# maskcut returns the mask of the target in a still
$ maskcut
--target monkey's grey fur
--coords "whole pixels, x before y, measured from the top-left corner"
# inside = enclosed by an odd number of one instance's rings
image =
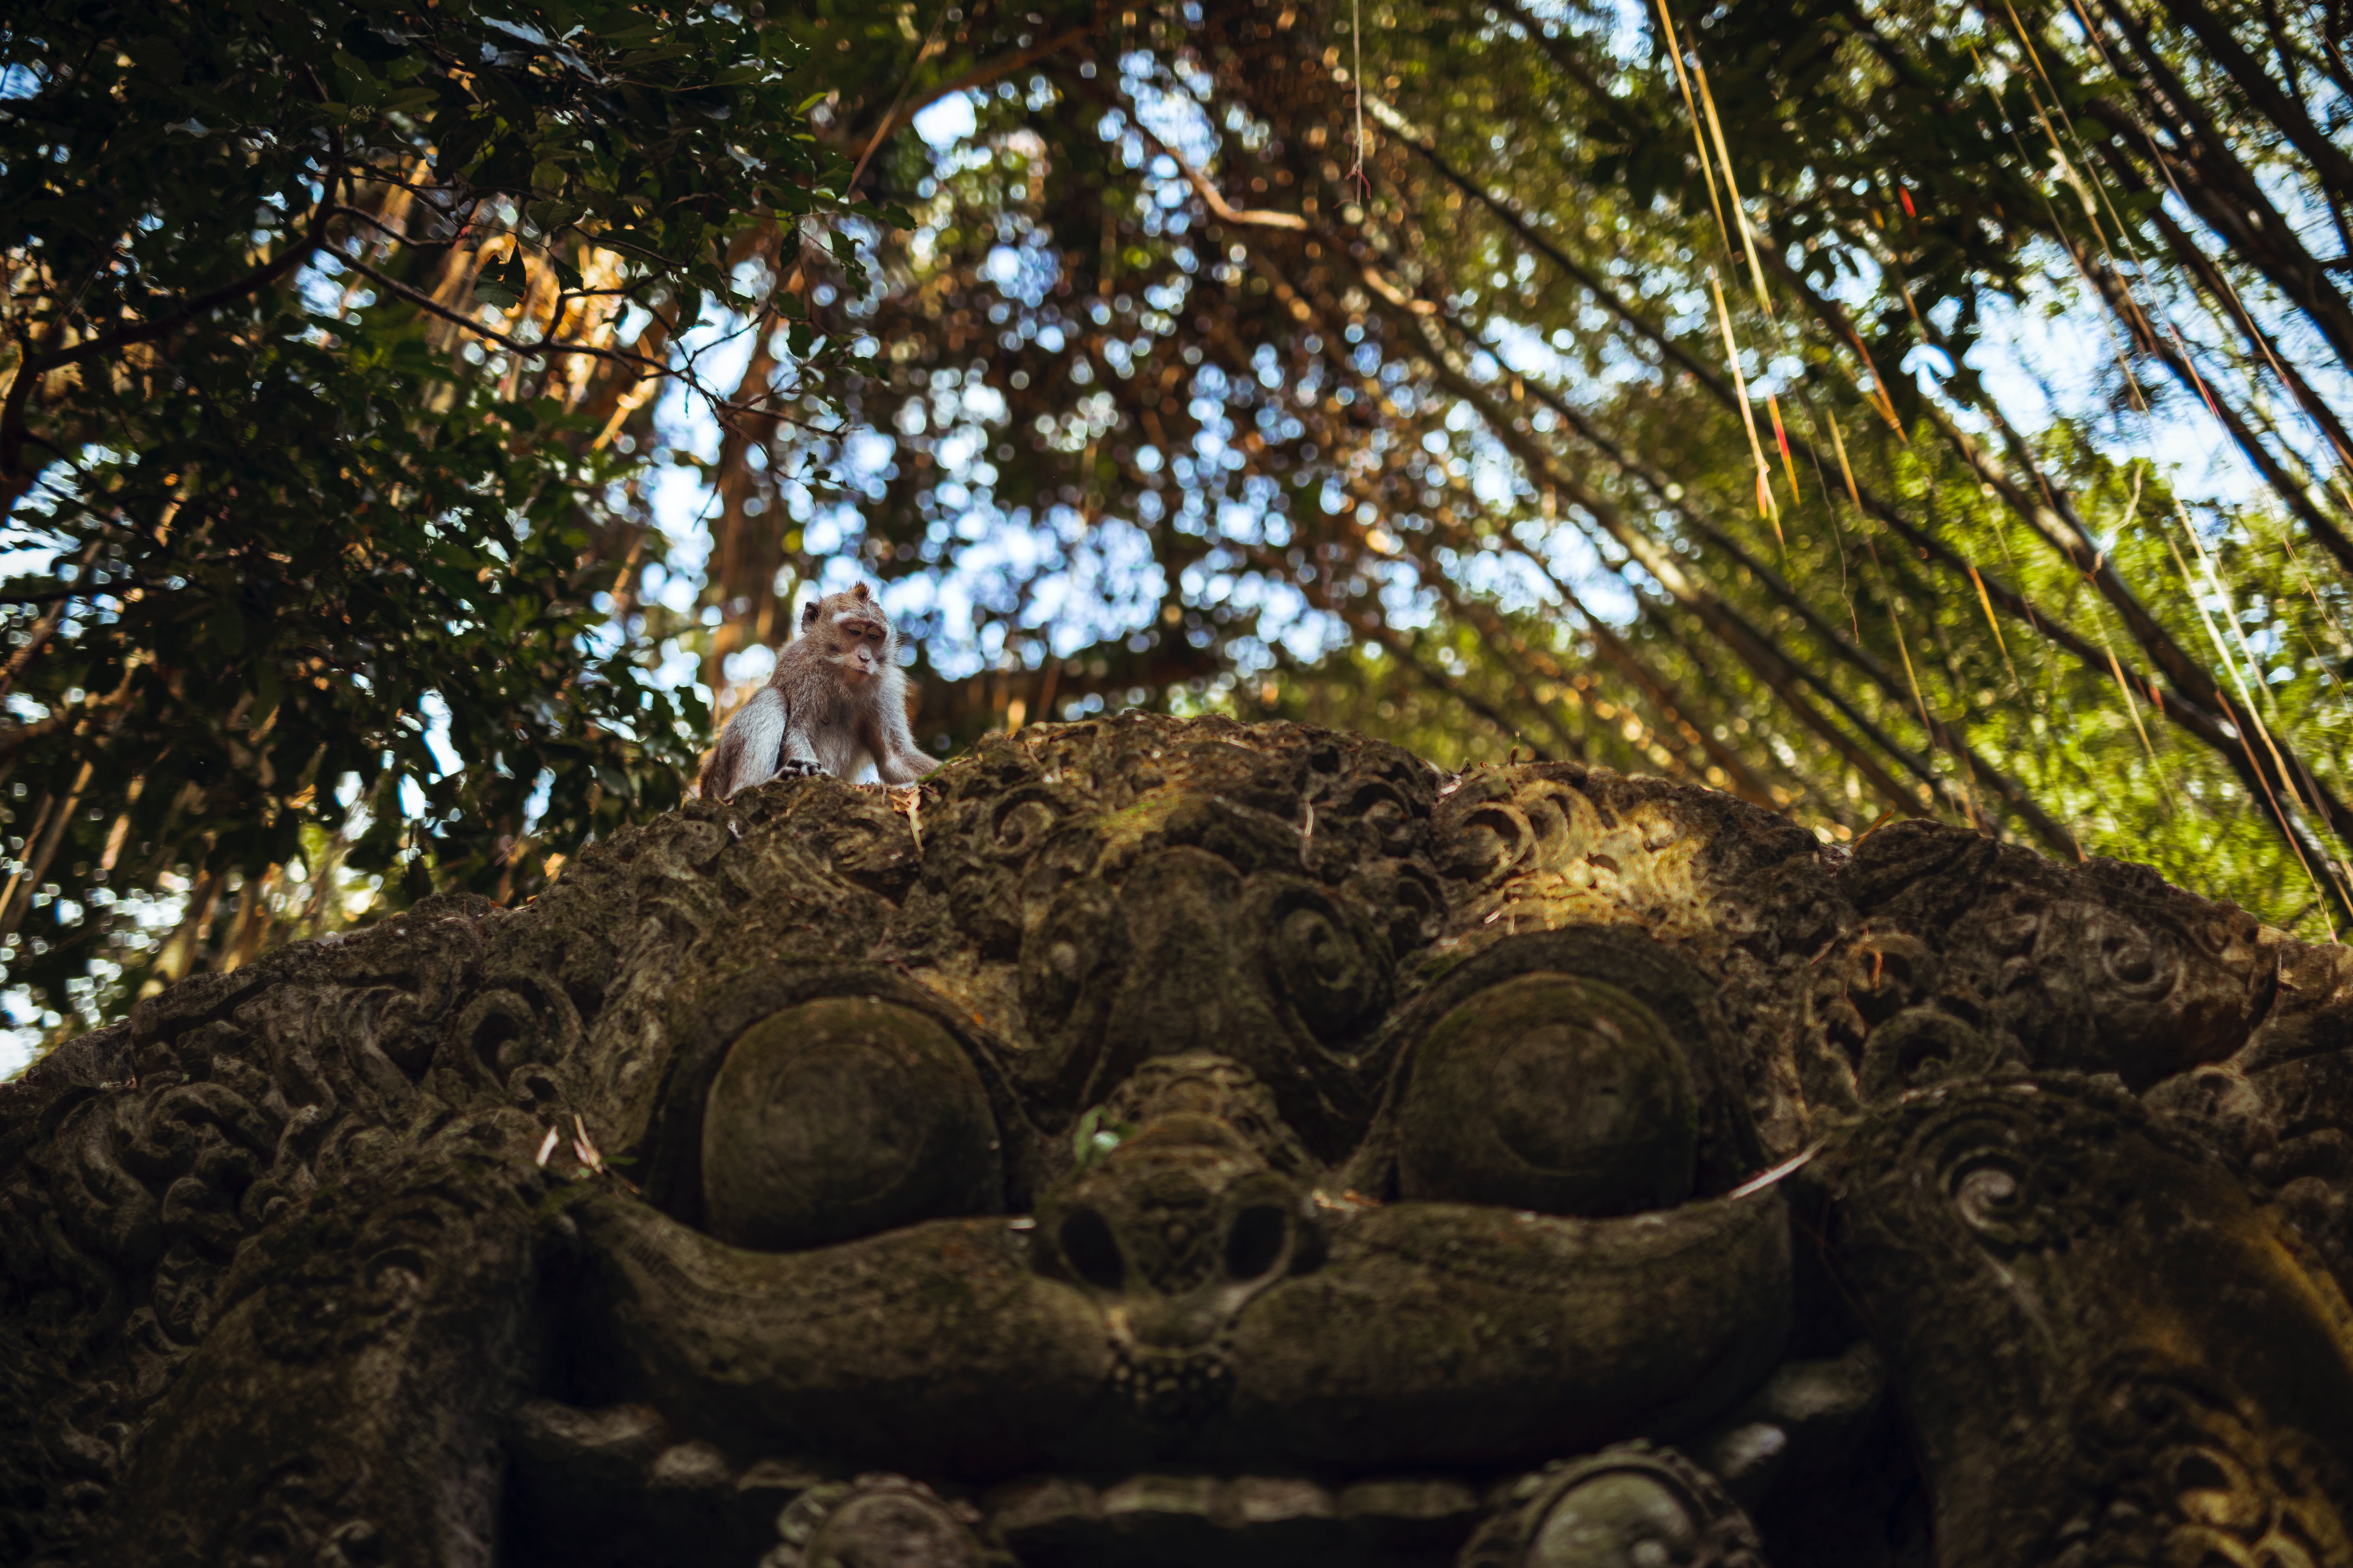
[[[783,773],[827,773],[850,780],[871,761],[886,786],[911,783],[939,764],[915,747],[906,713],[906,679],[896,660],[897,636],[886,614],[861,581],[850,590],[811,601],[803,612],[798,634],[781,652],[768,682],[733,716],[701,775],[698,791],[706,799],[724,799],[742,788]]]

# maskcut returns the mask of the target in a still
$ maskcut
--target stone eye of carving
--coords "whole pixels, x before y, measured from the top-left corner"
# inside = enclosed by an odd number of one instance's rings
[[[1201,1286],[1250,1286],[1290,1268],[1297,1249],[1293,1218],[1274,1202],[1245,1202],[1226,1219],[1221,1240],[1217,1231],[1220,1221],[1212,1210],[1192,1204],[1147,1205],[1123,1212],[1117,1223],[1090,1203],[1081,1202],[1050,1224],[1050,1236],[1061,1267],[1070,1278],[1102,1292],[1115,1293],[1135,1288],[1172,1294]]]
[[[1658,1015],[1630,994],[1607,984],[1557,973],[1533,973],[1491,987],[1448,1013],[1417,1049],[1399,1116],[1399,1193],[1404,1198],[1478,1203],[1577,1215],[1618,1215],[1672,1205],[1686,1199],[1694,1188],[1698,1141],[1697,1111],[1689,1066]]]
[[[1264,1204],[1246,1207],[1235,1216],[1227,1235],[1225,1266],[1228,1278],[1239,1281],[1250,1281],[1266,1276],[1282,1260],[1289,1237],[1289,1222],[1282,1210]]]
[[[1090,1208],[1074,1212],[1059,1226],[1058,1238],[1063,1255],[1076,1277],[1103,1290],[1117,1290],[1124,1283],[1126,1262],[1116,1239],[1102,1215]]]
[[[829,998],[791,1008],[755,1024],[733,1043],[710,1090],[702,1127],[702,1165],[706,1227],[720,1239],[746,1247],[784,1251],[847,1240],[931,1218],[995,1212],[1002,1207],[1002,1176],[995,1120],[971,1060],[937,1022],[913,1010],[863,998]]]

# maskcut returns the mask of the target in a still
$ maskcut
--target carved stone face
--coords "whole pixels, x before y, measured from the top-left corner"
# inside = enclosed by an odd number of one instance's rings
[[[2203,1540],[2225,1561],[2348,1561],[2342,1489],[2353,1441],[2353,1313],[2345,1307],[2348,963],[2108,862],[2074,871],[1927,824],[1884,828],[1851,859],[1727,797],[1559,764],[1446,777],[1397,750],[1312,730],[1134,719],[1025,732],[936,775],[917,804],[822,779],[769,784],[595,847],[530,910],[437,902],[363,937],[177,989],[0,1093],[6,1373],[34,1421],[0,1449],[6,1560],[800,1564],[1945,1563],[2167,1560]]]

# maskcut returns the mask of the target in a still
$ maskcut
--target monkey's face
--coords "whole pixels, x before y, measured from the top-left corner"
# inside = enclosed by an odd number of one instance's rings
[[[880,674],[884,668],[891,634],[887,626],[871,618],[846,616],[836,622],[830,633],[830,660],[853,684]]]
[[[817,639],[823,658],[853,688],[883,672],[890,665],[892,630],[881,609],[862,583],[848,592],[832,595],[810,602],[802,612],[802,637]]]

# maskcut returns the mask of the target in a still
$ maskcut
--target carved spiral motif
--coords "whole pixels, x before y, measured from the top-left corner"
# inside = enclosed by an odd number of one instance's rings
[[[1372,836],[1385,855],[1401,855],[1410,851],[1416,811],[1394,785],[1377,779],[1360,785],[1353,792],[1344,810],[1356,818],[1362,828]]]
[[[2080,1489],[2093,1501],[2062,1527],[2049,1559],[2054,1568],[2121,1568],[2126,1564],[2259,1564],[2303,1568],[2353,1561],[2353,1523],[2343,1510],[2349,1486],[2345,1463],[2297,1434],[2269,1426],[2194,1371],[2137,1355],[2119,1360],[2103,1372],[2077,1425],[2084,1449],[2097,1464]]]
[[[1915,1131],[1909,1169],[1928,1171],[1951,1212],[1984,1247],[2003,1254],[2050,1248],[2114,1220],[2131,1197],[2101,1153],[2115,1135],[2112,1124],[2084,1117],[2073,1135],[2052,1136],[2045,1107],[2031,1098],[2038,1091],[2022,1086],[1978,1092]]]
[[[415,1208],[394,1216],[373,1211],[356,1225],[348,1210],[340,1210],[314,1233],[296,1238],[302,1244],[294,1270],[271,1284],[257,1328],[264,1346],[282,1361],[294,1363],[309,1363],[390,1335],[413,1315],[424,1296],[441,1226],[428,1210]]]
[[[1525,814],[1507,803],[1490,801],[1465,814],[1454,834],[1455,847],[1451,868],[1459,876],[1480,882],[1496,880],[1518,868],[1533,849],[1535,837]]]
[[[1065,889],[1050,907],[1047,915],[1024,940],[1018,965],[1021,1001],[1033,1028],[1050,1031],[1069,1016],[1088,979],[1101,968],[1106,955],[1118,948],[1119,915],[1115,899],[1097,882],[1082,882]]]
[[[1053,826],[1057,816],[1050,796],[1042,788],[1013,791],[997,806],[991,818],[990,850],[995,857],[1007,861],[1022,860],[1039,847]]]
[[[484,1075],[506,1086],[514,1099],[527,1109],[535,1108],[553,1094],[543,1086],[549,1075],[530,1070],[565,1061],[579,1047],[585,1027],[577,1008],[561,987],[533,977],[507,980],[481,992],[459,1016],[453,1029]]]
[[[1381,1000],[1386,990],[1384,966],[1348,925],[1326,894],[1303,883],[1276,896],[1268,916],[1268,956],[1271,976],[1312,1030],[1327,1040],[1342,1034]]]
[[[1972,1227],[1987,1234],[2004,1237],[2015,1242],[2023,1238],[2025,1226],[2031,1222],[2025,1205],[2027,1178],[2016,1163],[2003,1155],[1989,1153],[1957,1170],[1947,1183],[1957,1208]]]

